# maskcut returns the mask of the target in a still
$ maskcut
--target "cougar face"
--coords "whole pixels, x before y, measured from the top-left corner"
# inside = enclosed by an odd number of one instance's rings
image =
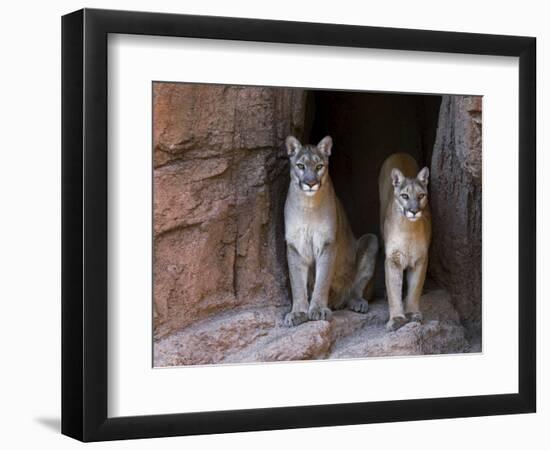
[[[289,136],[286,140],[285,144],[290,160],[290,172],[291,182],[296,184],[302,192],[309,196],[314,196],[321,188],[325,180],[328,173],[329,155],[330,157],[332,146],[332,140],[330,136],[325,137],[316,145],[302,145],[294,136]]]
[[[414,222],[422,217],[423,211],[428,204],[428,185],[429,169],[425,166],[418,174],[416,178],[406,178],[400,170],[394,168],[391,173],[392,183],[394,187],[394,198],[400,208],[401,213],[410,221]]]

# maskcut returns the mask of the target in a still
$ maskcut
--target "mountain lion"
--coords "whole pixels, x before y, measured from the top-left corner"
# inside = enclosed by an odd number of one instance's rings
[[[328,136],[321,140],[318,145],[302,145],[294,136],[289,136],[285,142],[290,161],[290,184],[286,200],[284,213],[285,221],[285,237],[287,245],[287,256],[292,295],[292,309],[286,316],[284,321],[286,326],[294,326],[308,320],[330,320],[331,310],[346,307],[357,312],[366,313],[368,309],[368,301],[362,296],[373,275],[378,248],[378,240],[374,234],[366,234],[356,241],[348,222],[344,209],[336,195],[328,172],[329,158],[332,148],[332,139]]]
[[[431,217],[428,202],[428,184],[429,170],[425,166],[419,173],[417,162],[410,156],[399,152],[387,158],[380,171],[379,182],[381,232],[385,247],[385,279],[389,310],[389,320],[386,325],[387,331],[395,331],[409,320],[422,322],[422,314],[420,310],[420,301],[428,263],[428,253],[431,237]],[[407,293],[404,308],[402,301],[403,272],[407,275]]]

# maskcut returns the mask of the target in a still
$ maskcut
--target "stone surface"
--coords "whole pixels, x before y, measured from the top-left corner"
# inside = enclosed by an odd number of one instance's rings
[[[154,206],[154,324],[156,337],[164,336],[211,315],[244,305],[289,305],[283,235],[282,208],[288,183],[288,163],[281,145],[288,134],[301,135],[304,121],[305,95],[302,90],[168,83],[155,83],[153,87]]]
[[[370,314],[374,314],[370,321],[370,325],[366,326],[357,333],[353,333],[347,338],[335,343],[331,354],[331,358],[348,358],[398,356],[436,354],[461,353],[480,350],[472,347],[465,334],[465,329],[460,323],[458,314],[452,305],[448,293],[441,289],[435,289],[424,294],[422,298],[422,307],[424,318],[423,323],[411,322],[394,332],[386,332],[385,325],[388,318],[387,306],[386,302],[379,302],[374,304]]]
[[[308,322],[292,328],[284,327],[282,320],[289,307],[243,307],[221,313],[192,325],[176,333],[155,342],[155,367],[167,366],[304,360],[309,359],[357,358],[470,352],[481,350],[471,345],[465,336],[465,331],[447,293],[442,288],[427,291],[422,298],[425,320],[423,324],[410,323],[393,333],[386,332],[385,324],[388,319],[387,303],[383,300],[373,301],[367,315],[344,310],[334,312],[332,322],[320,321]]]
[[[481,97],[462,96],[443,96],[440,110],[438,130],[431,163],[430,186],[430,203],[432,208],[433,232],[429,271],[436,281],[450,292],[454,305],[471,333],[481,335],[481,260],[482,238],[482,150],[481,117],[482,101]]]

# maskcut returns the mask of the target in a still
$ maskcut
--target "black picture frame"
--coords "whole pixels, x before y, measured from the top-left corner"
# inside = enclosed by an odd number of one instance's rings
[[[83,441],[92,441],[261,430],[464,417],[535,412],[536,408],[536,54],[536,38],[526,37],[263,20],[85,9],[62,17],[62,433]],[[518,296],[519,318],[519,393],[474,396],[273,408],[107,418],[108,383],[107,378],[107,193],[107,37],[109,33],[200,38],[385,49],[509,56],[519,57],[519,287]]]

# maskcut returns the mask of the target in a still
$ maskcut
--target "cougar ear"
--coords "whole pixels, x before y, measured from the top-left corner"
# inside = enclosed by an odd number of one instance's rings
[[[318,143],[317,148],[327,157],[331,155],[331,152],[333,144],[332,138],[330,136],[326,136]]]
[[[426,167],[425,167],[418,173],[417,178],[420,182],[426,186],[428,185],[429,173],[429,169]]]
[[[391,177],[392,183],[394,187],[397,187],[401,185],[405,178],[403,174],[399,169],[395,168],[393,168],[391,172]]]
[[[290,134],[286,139],[285,144],[288,156],[294,156],[299,149],[301,148],[301,144],[299,140]]]

